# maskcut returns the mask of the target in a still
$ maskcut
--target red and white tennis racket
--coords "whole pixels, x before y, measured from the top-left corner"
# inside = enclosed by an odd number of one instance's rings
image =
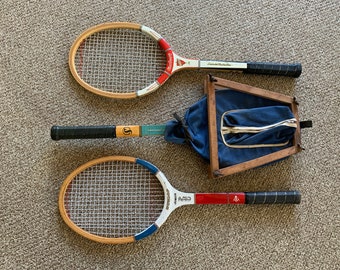
[[[61,188],[59,198],[59,208],[62,217],[69,227],[84,237],[98,242],[112,244],[127,243],[142,239],[157,231],[175,209],[183,205],[200,204],[300,204],[300,193],[295,191],[247,192],[217,193],[187,193],[176,190],[168,181],[162,172],[156,167],[145,160],[123,156],[109,156],[91,161],[79,167],[66,178]]]
[[[123,22],[114,22],[101,24],[88,29],[77,38],[70,49],[69,62],[71,73],[80,85],[92,92],[104,96],[114,98],[134,98],[148,94],[156,90],[174,73],[182,69],[200,69],[237,70],[246,73],[276,75],[298,77],[302,70],[300,63],[291,64],[258,62],[238,62],[207,60],[189,59],[178,56],[162,36],[150,28],[139,24]]]

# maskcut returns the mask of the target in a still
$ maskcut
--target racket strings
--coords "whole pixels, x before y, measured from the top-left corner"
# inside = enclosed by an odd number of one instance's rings
[[[92,166],[78,174],[71,182],[66,191],[64,199],[66,211],[69,217],[77,226],[90,233],[96,235],[109,238],[114,238],[132,236],[142,231],[154,223],[162,211],[164,204],[164,191],[158,179],[146,169],[138,164],[122,161],[111,161]]]
[[[98,32],[89,36],[82,42],[77,50],[75,57],[75,67],[77,72],[81,79],[93,87],[109,92],[116,93],[125,93],[134,92],[150,85],[162,74],[166,67],[166,58],[165,54],[156,41],[140,31],[129,29],[110,29]]]

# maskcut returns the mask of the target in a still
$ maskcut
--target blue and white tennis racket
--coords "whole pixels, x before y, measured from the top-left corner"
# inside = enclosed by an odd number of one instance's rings
[[[116,244],[132,242],[145,238],[158,230],[174,210],[180,206],[196,204],[300,204],[300,193],[295,191],[247,192],[217,193],[187,193],[179,191],[170,184],[163,173],[156,167],[147,161],[137,158],[122,156],[110,156],[93,160],[79,167],[66,178],[61,188],[59,198],[59,207],[61,215],[68,226],[76,232],[87,238],[101,243]]]

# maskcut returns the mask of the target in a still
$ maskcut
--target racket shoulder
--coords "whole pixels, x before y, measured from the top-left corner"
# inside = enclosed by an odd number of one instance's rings
[[[159,170],[157,167],[149,162],[142,159],[137,158],[136,161],[137,164],[141,165],[149,170],[152,174],[156,174]]]
[[[142,32],[146,33],[147,34],[157,41],[159,41],[164,38],[158,33],[149,27],[142,25],[140,28]]]
[[[163,209],[159,216],[155,222],[157,228],[161,227],[162,225],[167,219],[172,212],[177,208],[186,205],[190,205],[195,204],[195,193],[188,193],[180,191],[173,187],[169,182],[163,172],[159,170],[156,166],[149,162],[142,159],[137,158],[136,163],[141,165],[149,170],[153,174],[157,177],[159,181],[162,186],[164,193],[164,202]]]
[[[169,76],[167,74],[163,73],[157,80],[150,85],[142,89],[137,91],[136,93],[131,93],[134,95],[128,95],[130,96],[126,98],[130,98],[139,97],[146,95],[147,95],[155,91],[167,80]]]

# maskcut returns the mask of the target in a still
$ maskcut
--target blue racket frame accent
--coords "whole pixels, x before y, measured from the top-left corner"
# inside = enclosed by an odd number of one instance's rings
[[[141,165],[149,170],[152,174],[156,174],[159,170],[157,167],[150,163],[144,160],[137,158],[136,161],[137,164]]]
[[[135,235],[135,237],[134,235],[136,241],[140,240],[152,234],[158,230],[158,228],[156,224],[153,224],[146,229],[140,233]]]

